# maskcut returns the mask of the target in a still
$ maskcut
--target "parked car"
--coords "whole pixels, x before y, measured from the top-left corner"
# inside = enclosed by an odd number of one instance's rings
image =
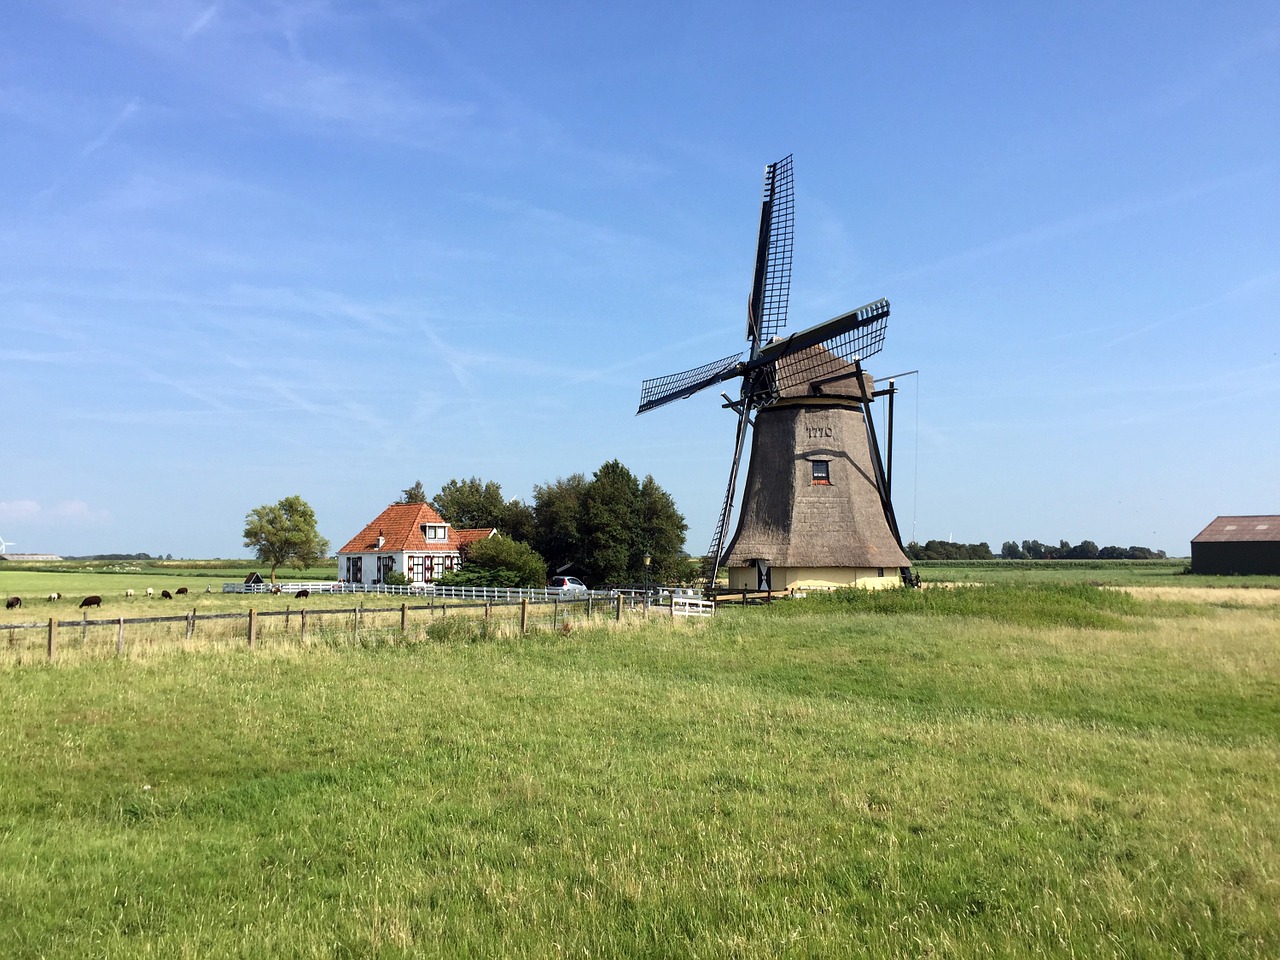
[[[556,590],[565,595],[580,595],[588,593],[588,588],[580,579],[570,576],[555,576],[548,582],[548,589]]]

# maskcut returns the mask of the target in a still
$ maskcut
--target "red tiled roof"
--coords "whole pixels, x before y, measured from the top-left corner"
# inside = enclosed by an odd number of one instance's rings
[[[466,546],[480,540],[487,539],[496,533],[496,528],[475,528],[477,529],[457,530],[451,530],[451,542],[455,537],[459,547]]]
[[[455,553],[461,545],[490,535],[491,530],[456,530],[450,527],[447,541],[426,541],[420,528],[425,524],[446,524],[434,508],[427,504],[392,504],[367,525],[337,553],[387,553],[408,551]],[[380,535],[385,539],[380,549],[377,542]]]
[[[1266,541],[1280,541],[1280,516],[1272,515],[1256,515],[1254,516],[1219,516],[1193,539],[1192,543],[1217,542]]]

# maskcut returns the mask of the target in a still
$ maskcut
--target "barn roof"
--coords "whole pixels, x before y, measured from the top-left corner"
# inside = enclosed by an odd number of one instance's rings
[[[406,551],[456,553],[461,545],[492,535],[493,530],[456,530],[448,525],[448,538],[443,541],[427,541],[423,534],[421,526],[447,524],[434,508],[427,504],[392,504],[369,523],[337,553],[393,553]],[[380,535],[384,540],[380,549],[377,541]]]
[[[1280,541],[1280,515],[1252,515],[1250,516],[1220,516],[1216,518],[1193,539],[1192,543],[1223,542],[1259,542]]]

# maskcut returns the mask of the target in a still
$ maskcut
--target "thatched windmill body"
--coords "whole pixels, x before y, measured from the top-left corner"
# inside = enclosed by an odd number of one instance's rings
[[[903,551],[869,406],[877,396],[892,395],[892,388],[878,392],[860,362],[882,348],[889,311],[888,300],[880,299],[788,337],[777,336],[786,321],[794,223],[794,201],[791,156],[766,167],[759,240],[748,313],[747,336],[751,351],[643,383],[640,414],[727,380],[741,378],[740,397],[725,404],[739,415],[728,486],[710,549],[710,589],[720,566],[726,566],[731,590],[787,590],[900,584],[910,565]],[[734,535],[725,541],[733,511],[739,468],[749,428],[755,428],[742,505]]]

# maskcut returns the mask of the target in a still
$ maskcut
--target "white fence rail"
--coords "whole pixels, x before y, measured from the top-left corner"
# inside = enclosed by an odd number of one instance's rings
[[[331,581],[290,582],[250,584],[236,582],[223,582],[222,593],[292,595],[304,589],[310,593],[375,594],[513,603],[526,599],[531,603],[549,603],[568,600],[594,599],[613,600],[621,595],[630,606],[643,605],[645,590],[623,589],[576,591],[567,590],[490,587],[444,586],[433,584],[398,585],[351,583]],[[652,587],[649,592],[650,605],[667,606],[674,600],[678,603],[697,602],[698,592],[692,588],[672,587]]]

